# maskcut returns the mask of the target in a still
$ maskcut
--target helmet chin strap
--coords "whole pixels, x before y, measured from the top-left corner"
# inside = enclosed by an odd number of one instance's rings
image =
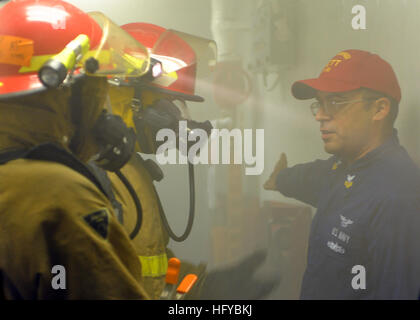
[[[113,113],[112,111],[112,107],[110,97],[108,93],[106,98],[105,105],[105,109],[106,109],[108,113],[112,114]]]

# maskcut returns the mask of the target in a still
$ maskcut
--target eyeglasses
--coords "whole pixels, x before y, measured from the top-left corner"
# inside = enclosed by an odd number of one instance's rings
[[[325,113],[330,116],[334,116],[336,114],[341,110],[347,105],[359,102],[376,100],[379,98],[364,98],[366,99],[361,99],[349,101],[340,101],[332,100],[328,101],[324,104],[318,101],[313,102],[310,106],[311,111],[314,117],[316,116],[320,109],[321,108],[323,108]]]

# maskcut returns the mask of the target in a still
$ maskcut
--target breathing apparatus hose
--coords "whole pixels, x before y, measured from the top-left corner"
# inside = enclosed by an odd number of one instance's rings
[[[138,197],[135,191],[132,186],[127,179],[121,172],[122,171],[119,170],[115,171],[116,174],[123,183],[129,192],[131,196],[135,203],[137,214],[137,219],[136,224],[133,231],[130,234],[130,239],[134,239],[137,235],[139,232],[141,228],[143,215],[142,212],[142,207]]]
[[[159,210],[160,214],[163,224],[169,235],[171,239],[177,242],[181,242],[186,240],[190,234],[193,225],[195,214],[195,184],[194,169],[194,165],[189,162],[188,164],[189,180],[189,186],[190,200],[189,213],[188,220],[186,228],[184,232],[181,236],[177,236],[173,231],[169,225],[168,221],[163,210]]]
[[[189,208],[189,213],[188,220],[186,228],[184,232],[180,237],[176,235],[171,228],[163,210],[159,210],[160,215],[164,226],[170,238],[177,242],[182,242],[187,239],[191,232],[195,216],[195,186],[194,165],[190,163],[188,164],[189,180],[189,191],[190,195]],[[115,173],[123,183],[129,192],[132,198],[135,203],[137,214],[137,219],[136,224],[133,230],[130,234],[130,239],[134,239],[140,231],[142,224],[142,220],[143,216],[142,211],[142,207],[139,199],[134,189],[126,177],[122,173],[119,169]],[[157,198],[159,196],[156,194]]]

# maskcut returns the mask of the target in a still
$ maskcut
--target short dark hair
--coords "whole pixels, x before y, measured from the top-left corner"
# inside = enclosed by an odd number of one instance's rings
[[[367,88],[362,88],[362,94],[364,98],[375,99],[379,99],[383,97],[387,98],[390,102],[391,104],[389,113],[387,117],[387,122],[388,120],[389,125],[393,126],[398,115],[399,109],[399,103],[393,98],[381,92],[377,91]]]

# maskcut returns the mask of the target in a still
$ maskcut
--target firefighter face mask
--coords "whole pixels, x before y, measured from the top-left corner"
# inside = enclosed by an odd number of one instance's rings
[[[212,127],[209,121],[201,122],[197,122],[190,119],[186,105],[183,101],[173,99],[169,94],[159,93],[142,88],[137,88],[121,86],[110,86],[109,93],[112,109],[112,113],[120,116],[128,127],[135,129],[137,139],[136,150],[138,152],[150,154],[155,154],[157,149],[162,142],[156,141],[156,134],[161,129],[172,129],[178,136],[179,128],[179,121],[186,120],[188,125],[188,130],[192,130],[198,128],[203,129],[209,134]],[[187,141],[178,141],[174,142],[174,147],[182,143],[187,143]]]
[[[128,127],[135,129],[136,139],[136,152],[151,154],[155,153],[157,148],[155,140],[156,129],[161,129],[163,125],[159,125],[159,120],[158,118],[154,123],[152,115],[155,115],[154,111],[150,108],[153,104],[155,96],[151,97],[146,95],[146,99],[139,97],[138,99],[134,98],[135,94],[135,90],[133,87],[119,86],[110,86],[109,94],[112,113],[120,116]],[[153,121],[147,121],[144,117],[145,114],[149,114]],[[161,115],[157,112],[156,117],[159,118]]]
[[[175,100],[170,95],[144,90],[138,95],[142,98],[138,99],[142,105],[134,115],[134,122],[139,140],[143,137],[139,136],[142,132],[146,137],[147,141],[152,141],[151,148],[153,153],[156,153],[157,148],[164,142],[156,141],[156,135],[159,130],[164,129],[171,129],[177,134],[177,140],[173,145],[179,148],[180,144],[185,143],[186,145],[189,141],[180,141],[179,137],[180,121],[187,121],[187,132],[197,128],[204,129],[209,135],[212,127],[209,121],[201,122],[194,121],[189,118],[188,110],[184,102]]]

